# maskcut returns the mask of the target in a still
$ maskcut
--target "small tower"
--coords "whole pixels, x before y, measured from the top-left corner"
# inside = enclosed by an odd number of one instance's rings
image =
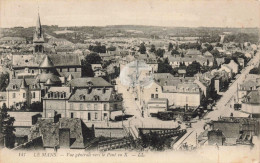
[[[40,16],[38,12],[38,19],[37,17],[36,27],[33,39],[34,53],[43,53],[44,51],[44,40],[43,33],[40,20]]]
[[[28,94],[28,86],[24,78],[23,78],[21,82],[20,88],[20,92],[21,96],[20,97],[22,100],[22,102],[29,104],[29,103],[28,99],[29,101]]]

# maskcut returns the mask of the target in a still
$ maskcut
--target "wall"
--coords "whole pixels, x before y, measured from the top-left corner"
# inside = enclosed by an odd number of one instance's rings
[[[58,112],[57,113],[57,114],[61,114],[61,117],[67,117],[68,115],[68,101],[65,99],[44,99],[43,102],[43,117],[54,117],[54,111]]]
[[[68,77],[70,74],[75,78],[73,79],[78,78],[82,77],[81,76],[81,67],[76,66],[74,67],[70,67],[68,72],[68,68],[61,67],[57,67],[56,69],[57,71],[60,75],[60,76],[64,77]],[[62,71],[59,70],[63,69],[62,70]],[[76,72],[75,70],[76,67]]]
[[[68,116],[71,117],[72,113],[74,117],[75,117],[83,119],[85,121],[101,121],[109,119],[110,115],[110,111],[113,110],[113,104],[111,104],[107,102],[103,103],[104,102],[94,102],[90,103],[84,102],[69,102],[68,107],[68,112],[69,112]],[[82,108],[79,107],[82,106]]]
[[[126,136],[126,135],[123,129],[121,128],[95,128],[95,136],[98,137],[102,136],[106,137],[110,137],[111,134],[111,138],[122,138]]]
[[[179,93],[177,94],[176,95],[176,101],[175,105],[178,106],[185,106],[187,103],[189,107],[190,106],[196,107],[200,105],[200,97],[201,97],[200,93]]]
[[[250,104],[242,103],[241,111],[248,113],[255,114],[260,114],[260,104]]]

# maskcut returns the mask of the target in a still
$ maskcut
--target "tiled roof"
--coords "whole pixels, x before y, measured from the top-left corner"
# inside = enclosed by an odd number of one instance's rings
[[[23,79],[11,79],[7,88],[5,89],[10,90],[19,90],[21,86]],[[25,79],[26,85],[29,86],[30,89],[37,89],[35,90],[41,89],[40,85],[37,81],[36,79]],[[14,86],[16,87],[13,87]]]
[[[251,90],[251,87],[259,86],[259,83],[254,82],[256,81],[249,80],[247,81],[246,81],[242,84],[240,85],[242,89],[243,88],[245,90]]]
[[[254,90],[252,91],[246,96],[247,100],[245,103],[254,104],[260,104],[260,90]]]
[[[50,87],[50,89],[49,89],[47,94],[46,94],[44,98],[47,98],[48,97],[48,93],[51,92],[56,92],[63,93],[61,92],[66,93],[66,98],[69,98],[71,94],[70,87]]]
[[[56,83],[60,83],[61,81],[58,76],[55,75],[51,73],[41,73],[43,74],[39,74],[36,78],[36,80],[42,83],[46,83],[48,80],[49,78],[52,82]]]
[[[207,50],[204,54],[204,56],[214,57],[213,56],[209,51],[208,51]]]
[[[44,57],[44,55],[39,54],[35,55],[29,54],[31,55],[13,55],[12,63],[13,67],[38,67],[42,61]]]
[[[201,52],[199,50],[193,49],[191,49],[187,51],[186,55],[201,55]]]
[[[112,85],[102,78],[100,77],[88,77],[86,78],[76,78],[71,80],[67,85],[67,86],[78,87],[90,87],[88,86],[95,87],[111,87]]]
[[[54,66],[52,62],[48,56],[47,55],[41,63],[40,66],[42,68],[52,68]]]
[[[154,81],[160,85],[163,86],[176,86],[180,83],[187,82],[192,82],[196,79],[193,77],[184,77],[186,78],[180,77],[174,77],[172,74],[168,73],[155,73],[153,74],[154,76]]]
[[[49,55],[50,58],[54,65],[55,66],[80,66],[81,64],[81,62],[79,58],[79,55],[71,53],[64,53],[57,55],[53,54],[55,55]]]
[[[21,37],[2,37],[4,38],[0,38],[0,41],[9,41],[13,40],[26,41],[26,39]]]
[[[36,54],[38,55],[33,54],[30,54],[26,55],[13,55],[13,59],[12,63],[13,67],[39,67],[39,65],[45,60],[43,59],[47,56],[44,54]],[[54,54],[48,55],[48,56],[50,60],[53,64],[55,66],[79,66],[81,65],[81,61],[80,60],[79,55],[71,53],[61,53],[59,54]]]
[[[69,101],[110,101],[112,97],[112,88],[106,88],[106,90],[104,93],[103,90],[105,88],[94,88],[89,91],[88,89],[77,89],[75,93],[70,97]],[[84,98],[81,97],[84,96]]]
[[[43,142],[43,146],[46,147],[52,147],[59,146],[59,129],[62,128],[66,128],[70,129],[70,140],[76,140],[71,142],[70,148],[85,148],[83,132],[82,131],[82,124],[80,119],[72,118],[60,118],[58,123],[53,123],[53,119],[39,119],[37,123],[31,129],[31,135],[35,135],[38,136],[42,135]]]

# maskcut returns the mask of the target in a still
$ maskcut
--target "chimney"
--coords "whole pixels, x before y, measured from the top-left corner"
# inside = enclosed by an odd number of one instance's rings
[[[59,144],[60,148],[69,148],[70,146],[70,129],[68,128],[60,128],[59,131]]]

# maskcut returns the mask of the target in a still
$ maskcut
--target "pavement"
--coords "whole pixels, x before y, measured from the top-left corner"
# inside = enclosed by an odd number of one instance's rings
[[[141,109],[141,105],[136,101],[133,95],[133,91],[131,90],[132,89],[128,90],[128,87],[121,84],[119,79],[116,79],[117,86],[116,88],[119,93],[122,93],[123,97],[123,106],[125,109],[125,114],[135,115],[133,116],[135,117],[130,118],[126,121],[124,121],[124,125],[127,126],[131,126],[133,125],[146,128],[175,128],[179,126],[180,125],[176,122],[172,120],[173,121],[163,121],[158,119],[154,117],[148,117],[146,113],[144,113],[144,117],[142,117]]]

